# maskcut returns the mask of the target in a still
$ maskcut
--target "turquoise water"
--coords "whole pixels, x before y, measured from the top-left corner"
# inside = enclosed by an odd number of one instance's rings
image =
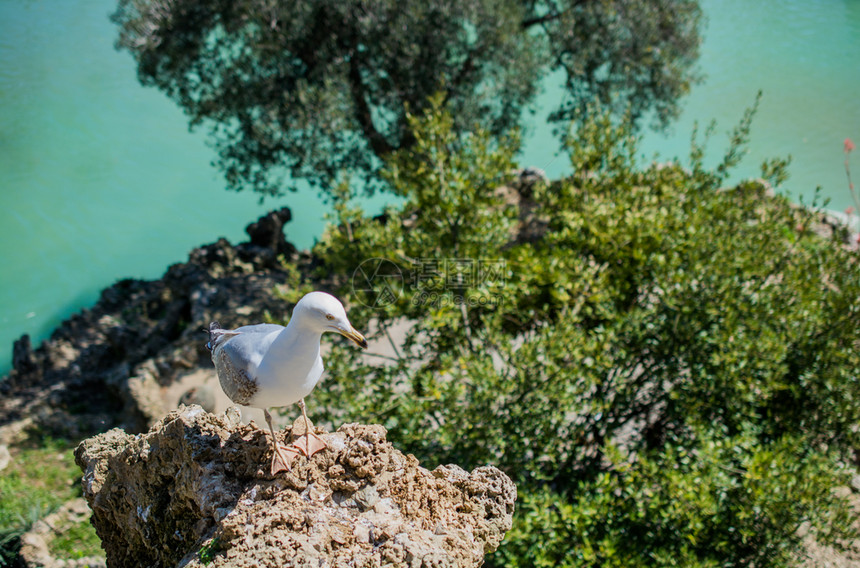
[[[728,144],[728,132],[738,123],[745,109],[753,105],[758,90],[764,94],[753,124],[750,151],[736,172],[735,179],[759,175],[761,162],[768,158],[792,156],[791,175],[783,190],[797,200],[802,196],[810,203],[817,185],[822,187],[821,195],[830,199],[829,209],[842,210],[853,204],[847,186],[842,149],[844,138],[860,139],[860,0],[817,0],[812,2],[799,0],[706,0],[701,3],[707,19],[699,66],[706,77],[704,83],[695,86],[683,102],[681,115],[666,134],[647,133],[641,145],[641,152],[649,161],[656,153],[662,158],[679,158],[687,164],[694,123],[698,121],[701,131],[712,119],[717,121],[717,128],[709,146],[706,162],[714,165],[720,161]],[[532,144],[527,149],[526,160],[537,166],[544,164],[550,177],[570,171],[565,157],[543,158],[541,145]],[[558,95],[557,89],[548,88],[541,101],[547,108]],[[549,129],[544,126],[531,139],[550,139]],[[855,150],[854,169],[860,173],[860,157]],[[537,113],[537,121],[546,114]]]
[[[0,0],[0,261],[0,374],[9,370],[12,342],[25,332],[40,341],[64,318],[94,302],[101,288],[124,277],[155,278],[170,264],[186,260],[189,249],[224,236],[234,242],[244,239],[243,226],[268,209],[290,205],[296,220],[288,226],[287,237],[300,246],[309,246],[322,229],[325,206],[308,190],[259,205],[256,195],[228,193],[211,163],[214,153],[206,146],[204,133],[189,133],[182,113],[159,92],[138,86],[131,57],[112,48],[116,31],[108,20],[113,0]],[[793,154],[792,177],[785,189],[791,194],[811,196],[816,184],[832,199],[832,208],[841,209],[850,205],[843,169],[842,140],[849,136],[860,142],[860,0],[780,1],[709,0],[702,3],[709,18],[700,64],[708,78],[684,102],[685,111],[669,136],[647,135],[642,153],[664,157],[687,156],[693,120],[718,120],[718,134],[730,130],[761,88],[765,94],[754,127],[751,154],[739,173],[754,176],[762,158]],[[544,168],[551,176],[568,172],[566,158],[553,155],[557,145],[548,128],[539,124],[559,93],[550,87],[544,94],[525,145],[523,164]],[[715,138],[711,160],[716,160],[725,146],[725,135]],[[855,167],[860,178],[860,155]]]

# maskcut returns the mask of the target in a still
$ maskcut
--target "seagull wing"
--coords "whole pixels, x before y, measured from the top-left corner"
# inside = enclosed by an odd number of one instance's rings
[[[212,357],[221,386],[230,399],[237,404],[248,404],[257,390],[256,378],[258,365],[274,340],[285,327],[273,324],[259,324],[250,326],[245,326],[232,330],[215,330],[216,337],[212,343]]]

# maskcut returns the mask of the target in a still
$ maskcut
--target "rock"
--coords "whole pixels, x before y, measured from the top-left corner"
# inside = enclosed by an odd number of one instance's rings
[[[216,405],[216,397],[213,385],[204,384],[204,385],[192,387],[183,393],[178,402],[187,406],[198,405],[208,412],[214,412]]]
[[[50,543],[58,536],[62,534],[72,524],[85,522],[90,515],[89,509],[86,502],[82,498],[77,498],[62,505],[58,510],[35,522],[32,526],[21,538],[20,557],[25,566],[47,568],[99,568],[105,566],[105,560],[103,556],[96,556],[72,559],[57,558],[50,552]]]
[[[275,291],[287,276],[277,259],[280,254],[305,259],[284,239],[283,226],[292,216],[287,208],[267,214],[247,228],[251,241],[233,246],[224,239],[191,251],[187,262],[171,266],[161,279],[150,281],[124,279],[103,290],[97,304],[67,319],[35,350],[26,334],[15,342],[12,372],[0,380],[0,434],[20,430],[25,426],[58,437],[77,439],[117,426],[135,432],[145,431],[176,404],[164,404],[166,390],[191,371],[213,369],[202,331],[213,319],[234,327],[253,321],[263,321],[265,312],[285,320],[290,307]]]
[[[116,429],[81,442],[74,455],[83,472],[83,493],[93,511],[92,521],[104,545],[108,566],[439,566],[480,566],[486,553],[496,549],[511,526],[516,490],[512,481],[495,467],[480,467],[469,473],[456,466],[440,466],[431,472],[419,466],[417,459],[393,449],[382,426],[348,424],[332,434],[321,434],[330,447],[309,460],[302,457],[294,462],[292,471],[272,477],[267,473],[271,450],[265,433],[253,425],[241,425],[235,413],[216,416],[194,406],[169,413],[146,434],[133,436]]]
[[[550,181],[544,170],[536,167],[526,167],[515,171],[516,179],[514,183],[517,187],[518,192],[523,196],[531,198],[533,195],[533,189],[536,184],[548,184]]]
[[[13,350],[12,361],[13,367],[20,370],[20,376],[29,376],[36,368],[36,364],[33,358],[33,353],[30,338],[28,334],[24,334],[17,340],[13,344]]]
[[[296,248],[286,240],[283,229],[285,224],[292,219],[291,211],[288,207],[284,207],[279,210],[270,212],[245,228],[250,238],[250,244],[270,251],[275,255],[284,255],[291,256],[296,253]]]

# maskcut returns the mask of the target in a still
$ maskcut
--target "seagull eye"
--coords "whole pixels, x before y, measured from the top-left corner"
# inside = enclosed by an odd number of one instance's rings
[[[325,316],[327,320],[333,320],[336,318],[331,314],[326,314],[326,316]]]

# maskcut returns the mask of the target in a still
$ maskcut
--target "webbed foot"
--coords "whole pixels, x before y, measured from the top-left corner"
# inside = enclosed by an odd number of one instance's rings
[[[305,453],[298,448],[293,446],[286,446],[276,443],[274,453],[272,459],[270,470],[271,475],[275,475],[283,471],[291,471],[291,465],[298,455]]]
[[[292,445],[292,447],[309,458],[328,447],[325,441],[320,437],[312,433],[306,433],[299,437]]]

